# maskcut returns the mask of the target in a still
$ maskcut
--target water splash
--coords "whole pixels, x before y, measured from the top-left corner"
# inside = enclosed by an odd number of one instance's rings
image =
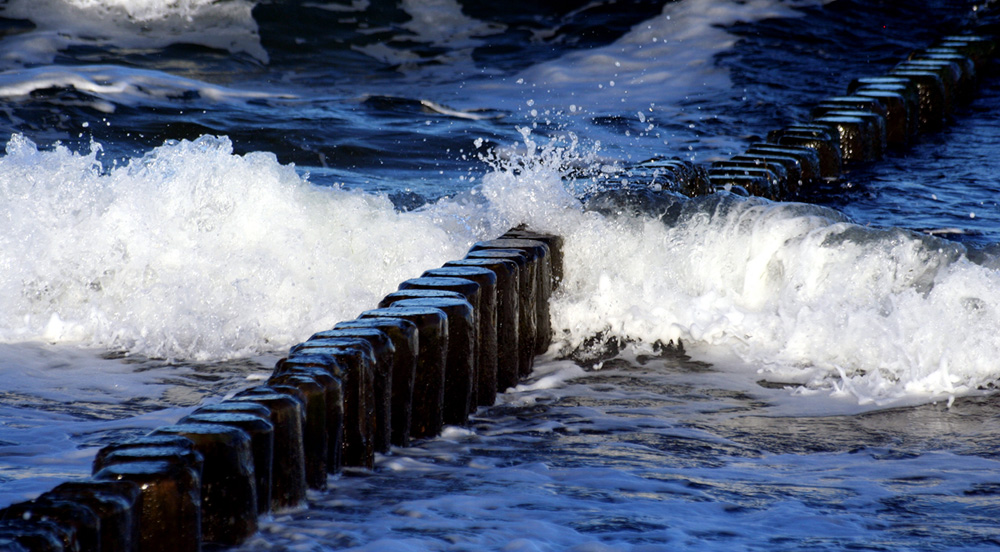
[[[971,393],[994,384],[1000,375],[990,361],[1000,350],[993,336],[1000,327],[1000,312],[989,305],[1000,304],[1000,277],[995,260],[977,253],[975,263],[961,244],[906,230],[860,226],[833,209],[807,204],[781,203],[723,193],[691,199],[663,191],[643,206],[589,212],[581,200],[598,184],[605,189],[614,180],[600,159],[599,147],[585,148],[571,135],[544,142],[522,128],[523,146],[487,157],[494,167],[482,180],[478,213],[487,232],[522,223],[564,237],[566,270],[562,286],[551,307],[557,342],[552,354],[569,354],[600,336],[602,340],[697,343],[731,352],[773,381],[855,398],[860,403],[892,404],[896,401],[933,400]]]
[[[571,136],[542,143],[525,128],[522,148],[489,153],[493,167],[475,188],[407,213],[395,212],[387,197],[314,186],[269,154],[234,155],[227,139],[211,137],[167,144],[118,168],[103,169],[96,160],[97,148],[80,155],[61,147],[42,152],[24,137],[14,136],[0,165],[0,193],[9,199],[4,208],[0,335],[5,341],[75,342],[155,356],[208,360],[246,356],[279,349],[370,307],[403,280],[462,255],[471,242],[495,236],[518,224],[564,236],[566,273],[552,307],[556,354],[568,354],[596,336],[649,343],[696,342],[730,351],[772,379],[854,397],[863,402],[962,395],[995,382],[999,374],[989,360],[1000,354],[994,335],[1000,326],[1000,280],[994,263],[970,262],[962,245],[908,231],[862,227],[828,208],[719,194],[691,200],[667,193],[645,213],[603,214],[585,209],[579,194],[606,173],[597,147],[584,147]]]
[[[2,209],[4,236],[0,265],[6,269],[0,287],[5,315],[0,322],[0,335],[5,340],[73,341],[152,356],[210,360],[276,350],[367,308],[399,282],[435,263],[459,256],[460,246],[421,214],[398,215],[385,197],[312,186],[290,166],[280,165],[270,153],[233,154],[228,139],[209,137],[166,144],[125,165],[104,171],[96,160],[97,146],[81,155],[62,147],[42,152],[22,136],[14,136],[0,162],[0,192],[7,200]]]

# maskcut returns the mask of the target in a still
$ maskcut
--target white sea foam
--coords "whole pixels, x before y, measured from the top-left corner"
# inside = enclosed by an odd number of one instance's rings
[[[804,384],[803,391],[766,390],[768,396],[808,401],[774,410],[794,413],[851,412],[846,403],[897,404],[960,395],[997,379],[995,334],[1000,326],[1000,275],[964,259],[960,248],[931,237],[855,226],[830,209],[727,196],[677,203],[668,216],[605,215],[583,209],[567,176],[593,158],[573,145],[539,146],[527,131],[524,153],[507,157],[482,179],[482,187],[410,213],[397,213],[385,197],[315,186],[269,154],[234,155],[227,139],[211,137],[166,144],[120,167],[101,168],[95,151],[80,155],[61,147],[43,152],[22,136],[13,136],[0,163],[0,224],[0,339],[0,368],[7,374],[2,391],[10,401],[0,418],[19,421],[0,432],[16,479],[4,481],[0,504],[33,496],[61,479],[85,475],[92,448],[74,449],[86,434],[142,430],[173,422],[184,412],[180,407],[142,415],[116,413],[117,406],[146,396],[157,404],[194,404],[165,397],[164,382],[185,372],[162,364],[151,372],[96,358],[91,349],[123,349],[137,355],[214,360],[273,352],[372,306],[401,281],[463,254],[471,243],[521,223],[564,236],[565,278],[551,306],[556,342],[549,356],[573,349],[598,332],[645,341],[683,339],[693,351],[721,351],[716,357],[736,356],[737,362],[719,362],[706,378],[728,378],[737,389],[751,389],[755,365],[771,380]],[[503,400],[522,407],[577,383],[585,373],[569,362],[541,363],[534,379]],[[110,420],[81,421],[34,404],[108,404]],[[531,436],[546,435],[560,428],[552,421],[529,424]],[[641,422],[657,428],[669,423],[650,411]],[[817,409],[810,394],[841,400]],[[531,476],[530,466],[519,466],[504,477]],[[402,459],[397,470],[416,469]],[[556,539],[578,539],[572,531]]]
[[[165,145],[123,166],[104,171],[95,160],[97,149],[81,156],[62,147],[42,152],[22,136],[14,136],[0,162],[3,232],[0,261],[5,273],[0,284],[3,317],[0,335],[6,341],[80,342],[87,345],[123,349],[150,356],[211,360],[279,349],[368,308],[400,282],[459,255],[471,237],[451,238],[425,215],[395,213],[387,198],[309,185],[291,167],[278,164],[272,154],[233,155],[229,140],[210,137]]]
[[[21,136],[12,137],[0,165],[3,222],[0,337],[7,342],[44,341],[119,349],[150,356],[212,360],[272,352],[372,306],[401,281],[463,254],[470,244],[521,223],[565,237],[566,272],[563,286],[551,305],[558,351],[568,352],[599,332],[647,342],[681,340],[721,348],[756,366],[772,378],[876,403],[964,394],[995,381],[1000,374],[990,361],[1000,355],[994,336],[1000,327],[1000,276],[995,269],[968,261],[958,244],[903,231],[866,228],[851,223],[835,211],[814,206],[725,196],[676,203],[668,216],[607,216],[583,209],[566,174],[592,160],[574,145],[538,146],[526,130],[526,148],[483,177],[481,187],[414,212],[396,213],[386,197],[314,186],[269,154],[234,155],[227,139],[211,138],[167,144],[123,166],[102,170],[95,153],[75,154],[61,147],[43,152]]]
[[[292,99],[292,95],[279,93],[236,89],[156,71],[109,65],[71,66],[48,65],[0,72],[0,99],[17,100],[29,97],[35,92],[52,88],[71,88],[92,96],[89,106],[103,113],[113,113],[118,105],[178,108],[178,98],[186,97],[199,104],[215,104],[267,99]]]
[[[694,341],[729,350],[774,378],[882,404],[921,397],[932,399],[964,394],[995,382],[1000,374],[991,359],[1000,355],[1000,345],[994,337],[1000,326],[1000,272],[995,269],[968,261],[960,245],[903,230],[866,228],[849,222],[838,212],[820,207],[723,195],[686,202],[677,201],[670,216],[605,216],[583,211],[567,195],[556,168],[573,154],[538,148],[514,169],[501,169],[484,177],[483,195],[492,200],[491,207],[503,220],[518,221],[564,236],[566,271],[564,286],[552,304],[553,324],[565,352],[600,332],[641,341]]]
[[[166,2],[157,0],[9,0],[0,5],[0,15],[8,18],[29,20],[36,26],[31,31],[5,39],[0,50],[0,60],[7,68],[29,64],[51,63],[58,52],[72,46],[83,45],[111,46],[136,49],[159,48],[178,43],[196,44],[247,55],[265,64],[269,57],[260,43],[257,26],[251,14],[255,2],[248,0],[233,0],[222,2],[214,0],[174,0]]]
[[[471,73],[473,65],[472,50],[483,43],[482,38],[503,31],[503,26],[471,18],[464,13],[461,6],[456,0],[402,0],[398,7],[409,19],[398,26],[402,31],[399,40],[392,40],[360,46],[356,45],[352,48],[384,63],[398,66],[403,71],[439,71],[441,65],[446,65],[453,72],[455,66],[468,66]],[[438,47],[431,60],[427,58],[427,50],[423,48],[416,50],[400,46],[392,42],[431,44]]]

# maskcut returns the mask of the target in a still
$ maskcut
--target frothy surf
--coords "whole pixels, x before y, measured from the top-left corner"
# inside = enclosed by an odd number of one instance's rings
[[[82,155],[61,147],[42,152],[22,136],[13,137],[0,164],[0,188],[5,198],[2,291],[4,316],[0,331],[5,341],[32,340],[79,343],[159,357],[213,361],[279,349],[337,321],[353,317],[404,279],[456,256],[471,237],[450,236],[424,214],[397,214],[386,197],[312,186],[290,166],[279,165],[271,154],[233,155],[229,140],[211,137],[167,144],[124,165],[104,170],[95,159],[99,145]]]
[[[244,0],[221,2],[210,0],[184,0],[173,2],[163,2],[139,0],[9,0],[0,7],[0,16],[30,21],[33,28],[5,41],[0,52],[0,60],[7,68],[32,64],[52,63],[60,51],[75,47],[105,47],[111,45],[127,49],[156,49],[175,44],[194,44],[227,51],[263,63],[267,62],[269,56],[260,43],[257,25],[251,13],[255,2]]]
[[[1,337],[8,342],[75,343],[153,357],[209,361],[270,353],[370,307],[399,282],[460,255],[470,244],[521,223],[565,237],[566,275],[551,308],[557,341],[551,354],[570,354],[596,335],[649,343],[679,341],[716,346],[759,368],[768,379],[881,404],[921,397],[929,400],[966,394],[994,383],[999,375],[989,361],[1000,353],[994,336],[1000,326],[1000,278],[992,265],[970,261],[962,245],[902,230],[862,227],[827,208],[723,195],[691,200],[663,193],[642,212],[625,209],[588,210],[576,191],[587,188],[587,168],[596,155],[572,141],[537,144],[526,130],[524,153],[493,159],[494,167],[476,188],[408,213],[395,212],[387,197],[310,185],[308,176],[264,153],[234,155],[226,138],[209,137],[167,144],[122,165],[103,168],[96,159],[98,145],[82,155],[60,147],[43,151],[21,136],[12,137],[0,166],[4,221]]]
[[[567,271],[564,287],[553,303],[553,326],[560,332],[562,353],[574,350],[596,335],[647,342],[694,341],[730,350],[745,362],[758,365],[768,378],[853,397],[860,402],[884,404],[921,397],[929,400],[964,394],[993,384],[999,375],[988,360],[999,352],[993,336],[1000,323],[995,304],[1000,288],[994,260],[972,262],[961,245],[910,231],[859,226],[832,209],[797,203],[778,203],[726,194],[694,199],[659,193],[643,212],[622,207],[618,216],[585,211],[567,198],[562,178],[552,167],[578,165],[580,153],[572,147],[541,147],[530,162],[498,170],[484,178],[484,191],[500,198],[513,189],[528,195],[513,203],[533,206],[522,218],[539,229],[564,236]]]
[[[998,259],[971,248],[999,251],[989,220],[992,94],[968,109],[982,129],[955,123],[873,174],[852,171],[835,210],[727,195],[692,200],[639,186],[660,176],[641,173],[650,156],[676,156],[705,163],[742,151],[752,136],[802,118],[820,94],[839,94],[853,76],[871,76],[966,21],[974,9],[940,1],[892,10],[848,0],[689,0],[621,5],[605,2],[520,6],[443,0],[386,3],[234,0],[0,0],[0,96],[6,100],[8,150],[0,155],[0,448],[0,506],[35,497],[65,480],[86,478],[96,449],[175,422],[194,408],[264,380],[290,345],[371,307],[402,281],[464,254],[471,244],[521,224],[563,236],[567,272],[551,307],[556,340],[528,378],[473,415],[469,425],[379,456],[375,471],[335,476],[329,491],[310,494],[308,510],[268,517],[245,550],[381,549],[642,550],[647,548],[772,550],[851,547],[989,549],[995,545],[995,411]],[[960,235],[962,245],[894,228],[867,227],[854,220]],[[681,340],[684,351],[656,346]]]

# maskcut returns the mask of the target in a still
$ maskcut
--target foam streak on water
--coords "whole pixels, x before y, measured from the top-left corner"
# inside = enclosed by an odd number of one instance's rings
[[[723,28],[737,21],[751,21],[773,17],[794,17],[798,15],[794,8],[824,4],[823,0],[777,3],[770,0],[739,1],[694,0],[666,3],[660,16],[642,22],[614,43],[602,48],[575,51],[559,59],[533,66],[521,76],[529,84],[550,92],[550,101],[561,102],[557,107],[563,107],[567,100],[578,102],[581,107],[593,112],[604,113],[617,111],[622,103],[644,107],[662,104],[660,109],[706,93],[717,93],[730,87],[727,72],[712,62],[712,57],[732,47],[737,39]],[[669,64],[655,62],[666,59],[672,60]]]
[[[160,72],[113,66],[96,65],[81,67],[47,65],[43,67],[0,73],[0,97],[10,100],[24,99],[39,91],[58,87],[71,88],[99,98],[86,103],[98,112],[113,113],[119,105],[140,106],[148,108],[173,106],[179,96],[194,95],[203,100],[212,103],[234,102],[275,98],[292,98],[285,94],[235,90]]]

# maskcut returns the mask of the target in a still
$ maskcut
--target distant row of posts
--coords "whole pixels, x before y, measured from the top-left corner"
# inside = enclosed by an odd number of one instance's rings
[[[751,144],[745,151],[706,167],[675,158],[657,158],[640,163],[637,172],[655,175],[657,187],[681,192],[687,195],[704,195],[722,190],[779,200],[806,199],[826,183],[837,181],[847,169],[882,159],[886,153],[903,151],[917,141],[922,134],[941,130],[949,122],[956,107],[972,99],[982,76],[992,72],[997,44],[991,31],[988,35],[975,34],[946,36],[930,47],[915,51],[883,75],[851,80],[844,94],[826,98],[813,107],[808,121],[794,123],[768,133],[766,140]]]

